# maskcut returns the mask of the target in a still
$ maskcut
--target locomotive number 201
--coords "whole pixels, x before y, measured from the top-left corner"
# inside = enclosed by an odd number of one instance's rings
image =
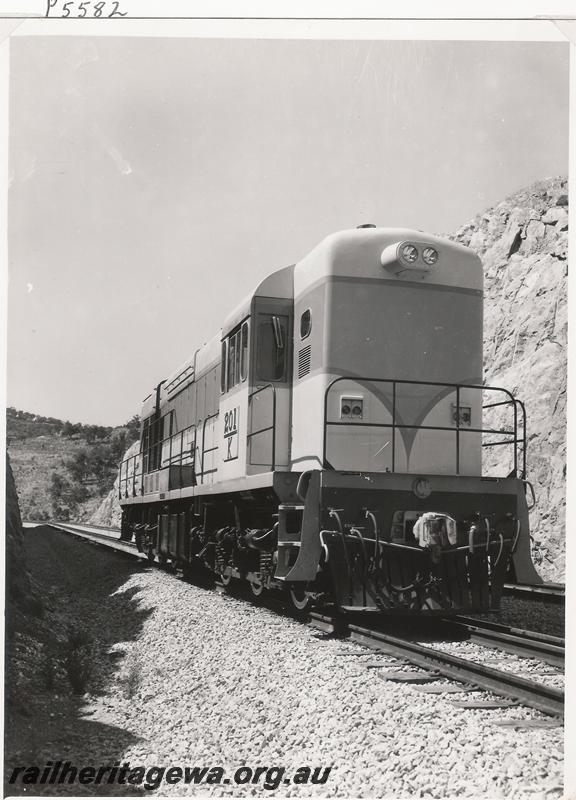
[[[230,461],[238,458],[238,427],[239,407],[236,407],[224,413],[224,430],[223,434],[225,441],[225,456],[224,461]]]
[[[237,407],[225,413],[224,418],[224,437],[228,436],[238,432],[237,422],[238,414],[238,407]]]

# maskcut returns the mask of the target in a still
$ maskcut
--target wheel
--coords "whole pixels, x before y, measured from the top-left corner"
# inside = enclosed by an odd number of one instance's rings
[[[292,587],[289,591],[290,595],[290,599],[293,606],[297,611],[303,611],[307,609],[310,604],[310,598],[306,592],[303,588],[298,588]]]
[[[258,581],[249,581],[249,584],[251,592],[254,597],[259,597],[263,594],[264,587],[263,583]]]
[[[232,574],[228,574],[220,573],[219,578],[220,576],[220,581],[222,582],[223,586],[227,587],[231,582],[232,578]]]

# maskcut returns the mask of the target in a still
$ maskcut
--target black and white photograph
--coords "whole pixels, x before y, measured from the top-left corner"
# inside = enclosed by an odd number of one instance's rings
[[[548,21],[131,19],[127,2],[50,2],[44,20],[0,19],[7,171],[6,546],[4,796],[309,797],[554,800],[571,797],[564,775],[569,186],[570,28]]]

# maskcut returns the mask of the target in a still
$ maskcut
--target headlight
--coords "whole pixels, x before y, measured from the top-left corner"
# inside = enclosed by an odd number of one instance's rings
[[[420,499],[424,499],[430,496],[432,489],[430,481],[425,478],[418,478],[413,481],[412,486],[412,490],[415,495]]]
[[[409,264],[413,264],[418,258],[418,250],[413,244],[407,244],[402,247],[401,252],[402,259]]]
[[[427,265],[433,265],[437,262],[438,258],[438,251],[431,247],[425,247],[422,253],[422,257],[424,261]]]

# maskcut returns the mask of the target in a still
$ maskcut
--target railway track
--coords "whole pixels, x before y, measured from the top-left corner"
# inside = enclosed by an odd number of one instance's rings
[[[420,681],[445,678],[457,684],[450,687],[440,687],[438,691],[459,692],[484,691],[506,698],[505,705],[521,704],[534,708],[554,717],[564,717],[564,691],[529,679],[509,671],[496,669],[485,663],[481,663],[402,637],[394,636],[382,630],[365,627],[339,614],[324,614],[313,611],[308,615],[310,624],[325,633],[341,636],[423,671],[418,675],[393,672],[389,679]],[[457,630],[466,635],[467,640],[484,647],[514,654],[523,658],[535,659],[558,668],[564,667],[564,640],[554,636],[461,616],[441,618],[447,632]],[[50,526],[87,540],[145,560],[145,555],[138,552],[134,543],[119,541],[119,531],[96,526],[54,523]],[[459,704],[483,707],[503,704],[492,699]]]
[[[480,620],[463,616],[457,616],[445,619],[449,624],[461,627],[469,633],[469,640],[490,647],[524,657],[538,659],[553,666],[564,667],[565,661],[565,639],[533,631],[529,631],[484,620]]]
[[[106,528],[102,526],[97,526],[55,522],[56,523],[49,523],[49,527],[61,530],[77,537],[129,554],[135,557],[144,559],[146,556],[138,552],[135,543],[120,540],[120,530],[112,528]]]
[[[486,664],[457,656],[443,650],[428,646],[404,637],[393,636],[385,632],[347,622],[339,616],[328,616],[311,612],[310,617],[313,625],[326,633],[334,633],[364,645],[379,652],[398,659],[400,663],[409,664],[425,672],[418,674],[393,672],[390,679],[405,680],[413,682],[426,681],[432,678],[447,678],[458,683],[457,687],[440,687],[438,691],[460,691],[467,692],[481,690],[507,698],[514,704],[523,704],[553,716],[562,717],[564,713],[564,692],[508,671],[496,669]],[[528,642],[530,632],[522,632],[529,635],[524,638],[523,657],[544,660],[537,649],[530,652]],[[493,700],[472,703],[476,706],[495,705]],[[492,639],[488,647],[503,649]],[[465,625],[450,619],[448,625]],[[556,643],[558,650],[563,652],[563,647]],[[487,637],[490,631],[482,631]],[[535,641],[540,643],[537,634]],[[479,626],[474,626],[478,632]]]
[[[561,584],[548,583],[542,584],[516,584],[506,583],[503,590],[504,594],[541,602],[545,600],[556,603],[565,603],[565,586]]]

